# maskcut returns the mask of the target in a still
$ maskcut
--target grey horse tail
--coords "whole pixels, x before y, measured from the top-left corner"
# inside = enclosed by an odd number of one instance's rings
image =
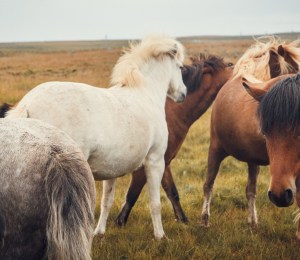
[[[4,216],[0,213],[0,251],[3,248],[4,244],[4,239],[6,231],[6,225]]]
[[[59,151],[59,148],[54,148],[51,152],[45,183],[46,187],[46,193],[50,209],[47,224],[47,247],[46,258],[55,260],[72,259],[80,260],[91,259],[90,253],[93,235],[94,221],[95,197],[95,185],[92,177],[87,178],[92,175],[87,163],[81,157],[76,154],[66,154]]]
[[[5,103],[1,106],[0,107],[0,118],[4,118],[5,117],[7,112],[12,108],[12,105],[8,104],[9,103]]]

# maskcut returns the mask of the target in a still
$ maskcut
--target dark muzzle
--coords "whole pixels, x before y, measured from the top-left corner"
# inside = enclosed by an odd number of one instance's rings
[[[271,202],[275,204],[276,206],[281,207],[287,207],[293,204],[293,193],[291,189],[286,189],[284,193],[282,193],[279,197],[275,195],[270,191],[268,192],[268,196]]]

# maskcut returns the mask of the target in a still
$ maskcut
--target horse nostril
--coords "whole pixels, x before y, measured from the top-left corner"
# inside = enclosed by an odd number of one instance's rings
[[[274,200],[274,197],[271,191],[268,191],[268,196],[271,202],[275,204],[276,204]]]
[[[280,207],[286,207],[290,206],[293,201],[293,193],[291,189],[286,189],[279,197],[275,195],[270,191],[268,192],[268,196],[271,202],[277,206]]]
[[[290,204],[293,198],[293,193],[291,189],[287,189],[285,192],[284,197],[285,195],[285,200],[287,204]]]

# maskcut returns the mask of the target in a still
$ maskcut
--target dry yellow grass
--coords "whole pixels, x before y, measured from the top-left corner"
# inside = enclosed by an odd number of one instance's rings
[[[162,213],[164,229],[169,239],[158,242],[153,240],[153,230],[148,205],[148,195],[144,190],[133,211],[125,228],[117,228],[113,222],[123,202],[130,179],[129,175],[119,179],[117,183],[115,202],[108,221],[107,232],[103,241],[95,239],[92,251],[93,259],[233,259],[299,259],[299,244],[294,238],[295,227],[293,221],[295,207],[283,209],[277,208],[270,203],[266,195],[269,180],[267,167],[263,168],[259,177],[257,206],[259,219],[259,225],[255,230],[247,226],[247,202],[245,196],[246,176],[246,166],[232,158],[226,159],[223,163],[216,181],[212,204],[211,229],[206,229],[200,226],[200,219],[203,195],[202,188],[207,168],[206,164],[209,141],[209,121],[211,110],[209,110],[193,126],[177,157],[172,164],[172,168],[183,206],[190,220],[190,225],[185,225],[175,222],[170,204],[162,190]],[[4,50],[0,50],[0,102],[16,103],[31,89],[41,82],[60,80],[81,82],[104,87],[108,86],[111,70],[121,52],[120,48],[106,48],[93,50],[52,52],[50,44],[47,52],[35,52]],[[184,42],[188,56],[200,52],[204,52],[222,56],[227,61],[235,62],[253,41],[247,40],[224,40],[204,42]],[[97,199],[96,220],[99,215],[99,203],[101,195],[101,183],[97,183],[98,192]]]

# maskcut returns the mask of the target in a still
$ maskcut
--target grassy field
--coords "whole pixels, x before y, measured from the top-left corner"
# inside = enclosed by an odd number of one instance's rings
[[[154,241],[152,224],[148,206],[148,194],[144,190],[129,219],[127,226],[120,229],[113,224],[123,202],[130,179],[130,175],[120,178],[117,182],[115,202],[108,220],[107,231],[104,240],[95,239],[93,243],[92,255],[94,259],[300,259],[300,250],[299,243],[294,237],[296,225],[293,221],[296,206],[282,209],[274,206],[267,198],[267,193],[269,180],[268,167],[262,167],[258,182],[257,206],[259,222],[257,228],[250,228],[247,223],[247,201],[245,195],[245,190],[247,178],[246,165],[232,158],[228,158],[223,162],[215,184],[211,212],[211,227],[207,229],[201,226],[201,213],[203,197],[202,187],[207,169],[207,154],[209,142],[210,109],[192,127],[177,157],[172,164],[174,176],[181,199],[182,205],[191,222],[187,225],[177,223],[174,219],[172,208],[163,191],[161,192],[163,225],[168,238],[161,241]],[[56,80],[83,82],[97,86],[105,87],[109,85],[109,77],[113,66],[121,53],[121,47],[126,45],[127,41],[103,41],[99,42],[75,42],[0,44],[0,103],[7,102],[15,104],[25,94],[39,83]],[[200,38],[194,37],[181,39],[187,49],[187,57],[196,53],[203,52],[222,56],[227,61],[235,62],[254,41],[250,38]],[[99,203],[101,195],[101,183],[97,183],[97,206],[95,214],[97,220],[99,215]],[[284,35],[288,38],[296,36]]]

